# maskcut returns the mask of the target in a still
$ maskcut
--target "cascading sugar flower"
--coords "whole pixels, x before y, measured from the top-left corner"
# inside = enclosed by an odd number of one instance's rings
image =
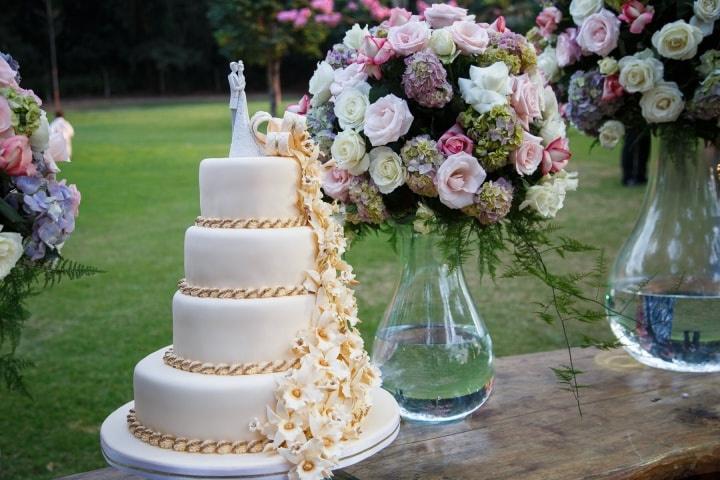
[[[452,99],[453,93],[452,87],[447,80],[447,73],[438,57],[432,52],[427,50],[411,55],[405,59],[406,68],[402,78],[402,84],[405,94],[422,106],[430,108],[442,108]]]

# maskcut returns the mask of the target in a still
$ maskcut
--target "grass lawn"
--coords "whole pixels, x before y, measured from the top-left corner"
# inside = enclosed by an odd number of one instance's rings
[[[34,301],[20,351],[37,365],[27,371],[26,380],[34,396],[32,400],[0,391],[0,479],[47,479],[104,466],[99,449],[98,429],[105,416],[132,397],[132,371],[135,363],[147,354],[171,342],[171,300],[178,279],[183,276],[183,234],[198,213],[198,163],[202,158],[227,155],[229,139],[229,118],[226,104],[217,102],[69,112],[68,117],[76,129],[73,164],[63,166],[63,175],[78,185],[84,197],[76,233],[64,250],[67,257],[102,268],[106,273],[92,278],[61,284]],[[641,201],[642,189],[627,189],[619,186],[618,151],[589,150],[589,141],[574,134],[572,140],[576,157],[572,166],[581,172],[581,190],[568,196],[567,205],[558,220],[565,229],[563,233],[604,248],[611,260],[630,230]],[[548,326],[533,316],[533,301],[545,299],[540,286],[529,282],[479,280],[471,264],[466,269],[473,294],[488,325],[498,356],[561,348],[562,340],[558,326]],[[349,256],[362,283],[358,290],[364,336],[369,340],[391,296],[399,271],[398,260],[384,238],[370,237],[354,244]],[[592,326],[574,325],[573,334],[577,340],[581,331],[605,337],[610,333],[605,323]]]

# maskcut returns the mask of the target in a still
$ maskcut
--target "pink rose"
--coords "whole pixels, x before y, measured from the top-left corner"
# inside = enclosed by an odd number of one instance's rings
[[[563,68],[577,62],[581,57],[582,51],[576,40],[578,32],[576,28],[569,28],[558,36],[556,48],[556,56],[559,67]]]
[[[477,192],[487,176],[485,171],[480,165],[476,158],[464,152],[449,156],[438,169],[434,180],[441,202],[452,209],[460,209],[471,205]]]
[[[612,101],[620,97],[624,94],[624,89],[620,83],[618,74],[614,74],[606,77],[604,81],[603,89],[603,93],[601,99],[603,101]]]
[[[357,62],[363,64],[365,72],[370,75],[379,80],[382,76],[380,66],[388,61],[394,54],[391,43],[386,38],[374,37],[368,35],[363,40],[358,51],[358,55]]]
[[[483,53],[489,45],[489,37],[486,28],[472,21],[459,21],[454,23],[450,28],[452,37],[458,48],[464,53],[470,55]]]
[[[17,86],[16,78],[17,72],[11,68],[9,64],[3,59],[5,58],[0,57],[0,87],[7,86],[13,87]]]
[[[69,142],[62,133],[58,131],[53,131],[50,136],[48,147],[46,154],[51,158],[53,163],[64,162],[69,162],[70,160]]]
[[[306,93],[300,100],[297,104],[294,104],[287,107],[287,111],[301,115],[306,115],[309,109],[310,105],[310,96]]]
[[[410,21],[412,17],[412,12],[402,8],[397,7],[390,10],[390,15],[388,19],[381,24],[387,28],[404,25]]]
[[[524,131],[523,134],[523,141],[518,149],[511,153],[511,161],[515,164],[516,170],[521,176],[534,174],[543,159],[544,153],[544,149],[542,145],[542,139]]]
[[[4,138],[13,134],[12,127],[12,112],[8,103],[5,97],[0,96],[0,138]]]
[[[347,170],[338,168],[335,166],[326,165],[323,166],[322,179],[322,188],[325,193],[332,198],[339,201],[344,202],[348,202],[348,194],[350,185],[354,177]]]
[[[434,4],[423,12],[426,20],[432,28],[441,28],[450,26],[457,21],[463,21],[468,19],[468,13],[467,9],[440,3]]]
[[[413,122],[414,118],[409,109],[406,101],[392,94],[379,98],[375,103],[368,106],[365,113],[365,119],[364,132],[373,146],[381,146],[396,141],[408,132]]]
[[[388,39],[395,52],[401,55],[408,56],[426,48],[430,39],[431,31],[427,23],[419,21],[412,21],[403,25],[389,28]]]
[[[516,113],[519,120],[526,130],[529,129],[529,123],[533,120],[542,116],[541,100],[543,92],[540,86],[530,78],[529,74],[524,74],[513,79],[513,90],[510,101],[512,106]]]
[[[4,171],[11,176],[29,176],[36,174],[36,169],[32,162],[32,154],[28,139],[27,137],[20,135],[16,135],[6,139],[0,143],[0,170]]]
[[[584,21],[578,33],[576,41],[583,51],[583,53],[594,53],[600,56],[604,57],[617,47],[619,36],[620,21],[615,14],[608,10],[604,9],[599,12],[591,15]]]
[[[558,24],[562,19],[562,12],[557,8],[553,6],[544,8],[536,18],[536,24],[540,30],[542,36],[547,39],[557,30]]]
[[[654,7],[644,4],[637,0],[631,0],[624,3],[622,7],[622,12],[618,18],[630,25],[630,32],[634,34],[638,34],[642,33],[646,26],[652,21],[654,14]]]
[[[559,137],[552,141],[545,149],[542,162],[541,170],[544,175],[551,173],[555,173],[565,168],[572,156],[572,154],[569,150],[568,138]]]
[[[499,33],[504,33],[506,30],[509,31],[506,26],[506,21],[504,16],[499,16],[489,27],[490,29],[495,31]]]
[[[438,148],[444,155],[449,156],[463,152],[471,155],[474,147],[474,142],[464,134],[463,129],[457,124],[455,124],[446,132],[441,136],[438,142]]]

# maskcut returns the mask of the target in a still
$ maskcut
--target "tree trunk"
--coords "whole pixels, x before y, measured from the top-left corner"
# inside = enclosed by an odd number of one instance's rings
[[[54,13],[52,7],[51,0],[45,0],[46,14],[48,25],[48,32],[50,49],[51,72],[53,96],[53,104],[56,117],[57,116],[62,116],[62,110],[60,98],[59,77],[57,61],[56,44],[54,21]]]
[[[278,114],[278,110],[282,101],[282,93],[280,73],[281,71],[281,60],[278,58],[272,58],[268,60],[267,69],[267,78],[270,101],[270,112],[275,118]]]

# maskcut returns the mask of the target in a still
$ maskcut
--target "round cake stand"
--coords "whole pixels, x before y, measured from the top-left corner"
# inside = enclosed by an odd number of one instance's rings
[[[103,455],[108,463],[119,470],[153,480],[223,479],[286,480],[288,470],[292,467],[281,456],[273,452],[249,454],[209,454],[178,452],[157,447],[143,442],[132,435],[127,426],[126,417],[134,402],[129,402],[112,413],[103,423],[101,429],[101,446]],[[381,389],[373,391],[373,406],[364,422],[360,439],[343,443],[343,455],[336,468],[343,468],[366,459],[392,443],[398,434],[400,425],[399,407],[391,394]]]

